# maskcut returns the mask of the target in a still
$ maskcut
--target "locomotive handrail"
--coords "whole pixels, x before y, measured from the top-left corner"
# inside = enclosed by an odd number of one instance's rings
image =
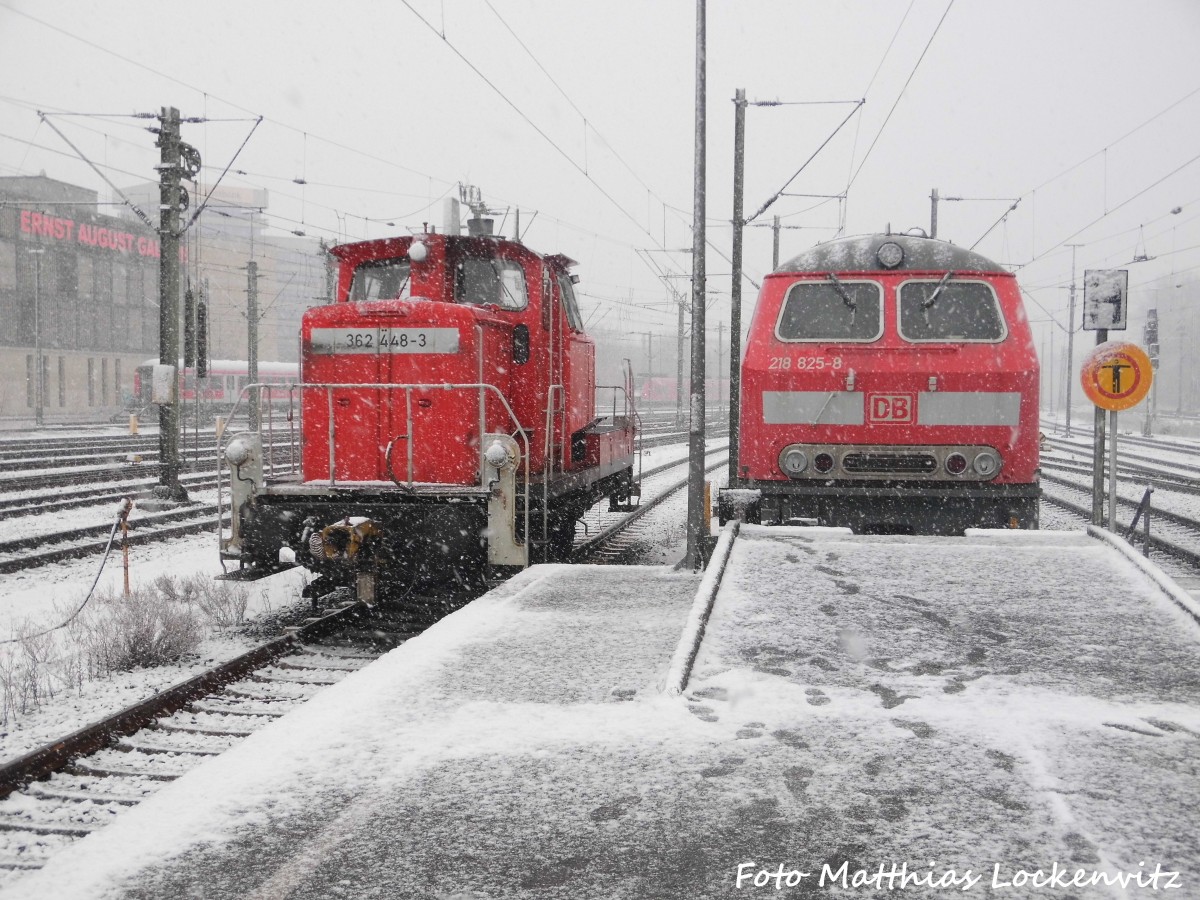
[[[495,385],[484,383],[348,383],[296,382],[284,385],[248,384],[241,389],[230,416],[232,420],[248,390],[254,387],[272,389],[287,388],[291,398],[296,390],[320,389],[326,392],[328,411],[327,427],[329,435],[329,484],[336,487],[333,415],[333,391],[341,389],[404,390],[406,399],[406,424],[407,434],[402,436],[408,441],[407,464],[408,486],[411,491],[414,484],[413,473],[413,432],[411,394],[412,390],[478,390],[480,398],[480,441],[482,446],[485,423],[483,417],[485,410],[483,399],[487,391],[496,396],[513,424],[523,446],[524,458],[523,494],[524,498],[524,533],[529,540],[529,515],[530,445],[528,436],[504,394]],[[481,456],[479,476],[481,486],[486,486]],[[387,461],[390,475],[391,442],[388,444]],[[222,450],[218,443],[218,469]],[[273,419],[268,415],[268,429],[273,425]],[[269,440],[273,432],[268,430]]]
[[[549,531],[549,485],[554,472],[554,461],[552,450],[554,445],[553,436],[553,414],[558,411],[554,405],[554,397],[556,392],[564,396],[564,386],[560,383],[549,385],[547,396],[543,464],[545,472],[542,485],[543,491],[542,511],[543,529],[542,536],[544,541],[548,539]],[[569,439],[565,432],[564,425],[564,439]]]
[[[616,413],[616,403],[617,393],[620,392],[625,397],[625,414],[633,419],[635,423],[635,434],[636,442],[634,450],[637,457],[637,478],[640,482],[642,467],[641,445],[643,438],[643,425],[641,417],[633,402],[633,397],[627,386],[621,385],[596,385],[595,390],[613,390],[613,411],[612,415],[615,423]]]

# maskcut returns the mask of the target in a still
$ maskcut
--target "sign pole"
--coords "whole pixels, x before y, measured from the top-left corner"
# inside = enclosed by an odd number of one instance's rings
[[[1088,359],[1098,366],[1097,354],[1101,345],[1107,343],[1109,330],[1123,331],[1127,326],[1128,270],[1084,270],[1083,329],[1096,331],[1096,349]],[[1129,407],[1125,402],[1131,393],[1130,386],[1137,383],[1137,378],[1125,380],[1126,388],[1122,389],[1121,370],[1129,368],[1128,359],[1124,357],[1107,376],[1100,378],[1097,371],[1081,371],[1084,391],[1096,406],[1094,416],[1092,525],[1103,527],[1105,424],[1104,411]],[[1074,297],[1075,252],[1072,248],[1072,301]],[[1115,498],[1110,505],[1110,527],[1114,527]],[[1115,415],[1112,419],[1114,462],[1116,437]],[[1115,480],[1115,462],[1111,478]]]
[[[1105,432],[1105,409],[1098,404],[1094,411],[1093,466],[1093,486],[1092,525],[1103,528],[1104,522],[1104,482]],[[1097,331],[1097,347],[1107,341],[1107,329]]]
[[[1104,448],[1105,410],[1109,413],[1107,424],[1110,432],[1108,528],[1116,533],[1117,527],[1118,412],[1133,407],[1147,396],[1153,384],[1153,370],[1150,359],[1142,349],[1134,344],[1102,341],[1085,361],[1081,373],[1081,382],[1085,393],[1095,406],[1095,433],[1093,468],[1093,495],[1092,524],[1103,528],[1104,500]],[[1106,336],[1106,330],[1100,330],[1097,336]]]
[[[1109,412],[1110,448],[1109,473],[1109,530],[1114,533],[1118,532],[1117,517],[1117,472],[1118,450],[1118,413],[1116,409]]]

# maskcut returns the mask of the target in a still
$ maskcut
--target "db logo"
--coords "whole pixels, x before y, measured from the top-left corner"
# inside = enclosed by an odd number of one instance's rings
[[[868,423],[913,423],[915,419],[915,394],[897,394],[891,395],[875,394],[868,397]]]

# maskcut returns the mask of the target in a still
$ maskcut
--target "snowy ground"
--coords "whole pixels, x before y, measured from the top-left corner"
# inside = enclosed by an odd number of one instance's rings
[[[977,896],[1094,898],[1133,893],[1094,886],[1096,877],[1157,877],[1158,889],[1178,884],[1180,898],[1200,894],[1200,843],[1193,828],[1200,722],[1197,630],[1130,561],[1080,533],[988,533],[959,538],[857,538],[831,530],[748,527],[735,549],[686,693],[682,698],[659,691],[700,579],[665,569],[537,566],[162,791],[10,889],[12,898],[225,897],[711,898],[762,894],[817,897],[846,865],[847,896],[946,896],[928,881],[888,888],[889,865]],[[1036,889],[1028,878],[1062,870],[1088,887]],[[797,880],[794,892],[736,879],[778,871]]]
[[[13,759],[54,738],[103,717],[166,686],[182,681],[211,664],[242,652],[251,643],[248,638],[217,629],[194,659],[182,664],[125,673],[109,681],[86,681],[81,688],[62,687],[30,714],[14,717],[0,728],[0,761]],[[98,558],[87,558],[0,576],[0,639],[11,638],[23,630],[40,630],[63,622],[79,605],[96,575]],[[137,548],[131,554],[130,576],[132,586],[150,586],[162,575],[214,577],[221,573],[214,534],[188,536]],[[687,496],[680,494],[652,514],[641,542],[644,560],[671,564],[682,558],[686,547]],[[294,607],[309,574],[302,569],[250,584],[249,617]],[[112,554],[96,589],[100,593],[120,594],[123,583],[120,553]],[[646,451],[642,462],[645,469],[687,457],[687,445],[672,445]],[[1042,504],[1043,529],[1080,529],[1079,520],[1049,504]],[[107,506],[93,511],[71,511],[72,522],[109,521],[112,512]],[[48,527],[45,517],[23,517],[23,527],[31,532]],[[718,485],[724,482],[723,470],[711,476]],[[196,499],[211,499],[211,492],[197,494]],[[594,529],[602,514],[590,515]]]
[[[254,643],[253,639],[227,629],[213,629],[195,657],[178,664],[125,672],[113,678],[70,685],[50,681],[55,695],[42,698],[37,707],[0,725],[0,762],[10,761],[50,741],[188,678],[216,662],[236,656]],[[12,639],[24,633],[51,628],[67,620],[85,599],[99,567],[99,557],[90,557],[0,576],[0,640]],[[221,573],[215,533],[188,536],[133,548],[130,560],[131,588],[151,588],[160,576],[214,578]],[[653,513],[642,538],[647,558],[669,563],[682,557],[685,547],[686,496],[680,495]],[[245,585],[249,593],[248,619],[305,604],[299,595],[310,576],[306,570],[298,569]],[[61,517],[68,514],[73,525],[111,522],[113,511],[107,505],[45,516],[24,516],[5,523],[11,534],[33,534],[61,526]],[[112,553],[97,584],[96,594],[121,595],[124,579],[120,552]],[[644,451],[644,469],[687,458],[687,445],[672,445]],[[215,501],[215,492],[193,492],[195,501]],[[54,634],[60,656],[67,632],[60,630]],[[0,667],[13,648],[0,645]],[[130,519],[136,531],[138,512],[136,508]]]
[[[798,686],[787,686],[791,676],[769,671],[789,666],[750,658],[732,644],[723,651],[732,658],[705,656],[699,677],[711,681],[696,688],[708,692],[688,707],[662,706],[646,690],[658,674],[638,667],[637,654],[660,645],[671,628],[677,634],[687,607],[682,598],[670,601],[674,576],[664,569],[661,601],[668,605],[644,617],[636,612],[646,597],[618,593],[615,597],[588,595],[589,605],[611,607],[612,617],[601,620],[586,614],[541,619],[541,631],[534,629],[529,640],[547,638],[562,656],[542,660],[543,670],[533,671],[534,661],[511,668],[487,669],[488,657],[479,647],[492,646],[491,638],[469,637],[477,690],[467,704],[442,725],[429,747],[390,769],[383,758],[378,767],[343,779],[332,794],[308,796],[309,808],[322,811],[309,823],[279,825],[292,805],[306,800],[269,796],[270,777],[250,790],[263,801],[257,808],[246,798],[234,799],[241,813],[241,839],[263,823],[271,823],[265,845],[273,853],[284,854],[298,843],[309,847],[309,859],[285,866],[263,896],[283,895],[321,869],[330,853],[341,853],[346,840],[355,852],[374,852],[349,836],[355,824],[367,818],[396,831],[438,834],[442,821],[463,813],[465,803],[475,804],[479,821],[497,828],[515,813],[534,817],[548,842],[559,839],[561,815],[569,814],[591,823],[606,855],[613,866],[651,873],[661,862],[640,844],[678,828],[704,831],[706,820],[718,824],[717,834],[705,833],[672,849],[666,858],[685,862],[693,858],[702,873],[704,860],[723,846],[741,847],[751,854],[778,849],[779,810],[789,811],[814,782],[814,774],[821,771],[810,762],[796,762],[781,783],[786,791],[764,794],[759,783],[762,771],[749,764],[749,759],[768,761],[804,742],[847,764],[860,764],[866,774],[877,768],[875,787],[855,783],[854,789],[865,795],[861,803],[851,802],[835,788],[817,779],[811,813],[790,833],[824,846],[837,837],[828,850],[843,853],[857,845],[846,836],[859,815],[905,822],[905,828],[936,830],[935,826],[918,822],[910,813],[916,804],[925,816],[946,815],[946,821],[964,822],[953,804],[965,801],[972,810],[967,819],[981,840],[999,841],[995,830],[1015,822],[1052,842],[1046,845],[1067,855],[1063,858],[1123,866],[1137,848],[1114,840],[1106,831],[1098,842],[1091,818],[1104,813],[1105,802],[1139,810],[1157,803],[1180,834],[1189,834],[1186,818],[1180,823],[1179,799],[1192,796],[1185,791],[1171,795],[1154,779],[1133,781],[1146,797],[1129,803],[1119,791],[1103,802],[1094,798],[1046,804],[1063,777],[1049,769],[1041,786],[1025,787],[1015,796],[999,783],[1005,776],[1005,759],[1024,759],[1013,754],[1011,744],[1025,742],[1036,749],[1022,775],[1036,774],[1036,766],[1058,766],[1068,757],[1083,760],[1099,780],[1122,774],[1119,755],[1136,751],[1147,740],[1120,726],[1143,729],[1146,720],[1183,721],[1152,698],[1115,695],[1082,705],[1069,720],[1054,719],[1053,711],[1067,701],[1054,684],[1021,683],[1019,666],[1029,660],[1027,649],[1018,650],[1007,672],[999,663],[985,673],[992,678],[972,681],[979,665],[946,668],[941,657],[927,659],[909,646],[902,658],[919,667],[923,660],[934,668],[901,676],[929,683],[934,676],[954,708],[941,706],[936,722],[905,686],[889,686],[887,670],[879,670],[880,683],[905,705],[902,715],[887,705],[890,696],[863,683],[833,688],[823,680],[807,678]],[[0,737],[0,758],[10,759],[41,743],[186,677],[214,660],[234,655],[248,643],[245,637],[214,635],[188,665],[129,673],[107,682],[86,682],[81,691],[66,691],[41,710],[14,723]],[[422,679],[453,674],[430,656],[417,655],[417,682],[405,681],[392,705],[380,713],[354,701],[320,705],[311,722],[321,723],[324,716],[348,714],[346,730],[312,743],[309,736],[283,736],[273,759],[289,772],[315,760],[318,747],[332,744],[348,755],[368,745],[383,753],[415,735],[415,717],[428,714],[432,707],[409,708],[408,702],[421,704]],[[61,620],[61,611],[76,606],[95,574],[95,559],[74,561],[15,575],[0,575],[0,633],[10,634],[24,622],[51,624]],[[138,549],[133,556],[131,574],[134,584],[150,584],[161,575],[218,574],[214,535],[200,535]],[[530,863],[524,875],[531,891],[546,889],[550,896],[583,896],[572,872],[580,866],[568,850],[578,849],[582,859],[595,843],[565,846],[560,842]],[[792,725],[772,723],[754,710],[765,678],[779,695],[792,700],[801,718],[821,714],[819,736],[793,734]],[[681,556],[686,499],[681,495],[656,514],[644,543],[658,546],[666,562]],[[1068,671],[1085,671],[1103,662],[1108,647],[1127,647],[1133,633],[1122,630],[1121,623],[1144,626],[1118,617],[1109,634],[1090,639],[1065,658]],[[296,571],[250,585],[253,611],[277,610],[296,601],[305,575]],[[970,731],[982,700],[1012,715],[983,729],[990,742],[1009,720],[1019,727],[1012,739],[991,745]],[[935,801],[932,789],[916,793],[896,772],[915,764],[938,765],[944,781]],[[954,615],[940,604],[958,605],[954,592],[965,590],[964,583],[944,584],[929,617],[921,615],[919,603],[905,613],[921,617],[916,624],[930,629],[939,617],[955,623]],[[886,766],[860,754],[853,736],[880,736],[897,745],[909,742]],[[1185,731],[1161,735],[1171,741],[1152,764],[1158,776],[1189,759]],[[564,700],[563,690],[578,693],[565,699],[575,706],[562,715],[549,713],[530,722],[512,718],[551,700]],[[852,614],[860,629],[870,591],[889,583],[888,578],[867,573],[865,578],[876,586],[858,595],[838,587],[838,597],[859,603]],[[209,835],[220,823],[199,817],[170,832],[182,843]],[[500,840],[479,852],[501,871],[512,870],[513,844]],[[429,753],[462,745],[461,764],[434,772],[425,766]],[[580,794],[564,798],[557,793],[560,779],[582,767],[592,774]],[[644,737],[646,733],[667,726],[691,742],[680,751]],[[782,601],[789,612],[807,601],[813,588],[798,578]],[[444,629],[432,646],[445,648],[468,635],[471,619]],[[513,709],[501,710],[485,706],[492,689],[522,694]],[[518,636],[499,620],[487,620],[491,607],[484,603],[480,622],[511,637],[513,654],[521,659]],[[120,593],[121,576],[119,555],[111,559],[100,588]],[[413,867],[448,865],[451,858],[414,847]],[[645,457],[646,468],[684,455],[683,448],[658,448]],[[1048,506],[1043,508],[1043,528],[1079,528],[1076,520],[1061,518]],[[1015,622],[1040,622],[1044,598],[1040,593],[1036,602],[1014,616]],[[814,627],[829,616],[819,605],[801,617],[797,627]],[[904,569],[906,577],[919,578],[926,573],[926,557],[919,554]],[[665,796],[669,812],[665,818],[647,813],[649,798]],[[842,741],[829,733],[846,724],[832,716],[836,702],[838,715],[851,714],[849,737]],[[294,896],[337,896],[342,889],[336,882],[322,882],[322,893],[299,893]],[[550,741],[547,749],[522,758],[535,734]],[[1087,571],[1065,571],[1059,576],[1062,583],[1098,577]],[[171,885],[175,896],[187,895],[186,885],[163,873],[161,885]],[[843,580],[836,559],[821,564],[836,571],[823,574],[834,585]],[[749,618],[775,627],[779,614],[759,611]],[[772,647],[808,637],[776,631]],[[751,691],[736,717],[726,720],[723,710],[737,705],[748,687]],[[335,837],[315,837],[316,824],[335,824]],[[1107,756],[1095,749],[1097,735],[1117,749]],[[162,829],[172,815],[160,812],[162,820],[151,819],[150,831]],[[1186,711],[1185,729],[1200,730],[1192,709]],[[922,851],[948,847],[925,835]],[[947,851],[961,859],[968,835]],[[703,884],[688,882],[697,891],[668,896],[705,896]],[[451,688],[444,683],[429,695],[433,704]],[[1070,731],[1070,740],[1051,741],[1056,729]],[[619,741],[629,742],[615,757],[605,755]],[[683,788],[671,784],[682,770],[689,779]],[[744,572],[743,583],[754,584],[754,565]],[[745,669],[741,675],[721,674],[722,666]],[[479,894],[464,896],[488,896],[486,881],[477,882]],[[634,827],[637,838],[620,835],[624,826]],[[965,766],[961,779],[944,769]],[[1122,690],[1139,681],[1131,676],[1122,681]],[[995,679],[1007,684],[998,694],[991,683]],[[351,867],[361,869],[370,863],[369,855]],[[1113,728],[1097,719],[1115,715]],[[1194,847],[1184,845],[1185,857],[1194,859]],[[926,633],[918,631],[910,635],[918,645]],[[381,717],[394,723],[381,731],[378,726]],[[1138,676],[1148,686],[1156,679],[1144,673]],[[699,795],[697,811],[684,807]],[[375,799],[374,786],[379,787],[386,802]],[[406,870],[400,867],[390,876],[400,880]],[[122,865],[133,866],[133,860],[117,855]],[[515,805],[517,796],[528,798],[527,806]],[[252,775],[270,776],[273,772],[254,769]],[[713,789],[719,780],[734,789]],[[236,883],[227,895],[242,896]],[[407,783],[401,773],[408,772],[415,780]],[[88,896],[99,881],[78,896]],[[105,866],[88,864],[99,874]],[[581,666],[593,673],[584,679]],[[963,691],[946,690],[961,683]],[[908,716],[920,707],[921,717]],[[466,682],[455,680],[456,691]],[[82,846],[96,845],[90,837]],[[1164,856],[1173,847],[1161,846]],[[138,830],[137,842],[147,837]],[[851,632],[847,646],[856,643]],[[94,852],[112,855],[102,847]],[[658,896],[632,892],[630,896]],[[632,697],[638,704],[623,705]],[[870,705],[877,700],[883,711]],[[148,886],[146,896],[156,896]],[[1058,663],[1045,669],[1057,671]]]
[[[25,715],[14,715],[0,730],[0,762],[9,761],[43,744],[132,704],[238,654],[259,642],[234,630],[213,628],[195,655],[177,664],[124,672],[110,678],[65,684],[52,679],[49,684],[54,693]],[[99,559],[88,558],[0,576],[0,635],[9,640],[21,634],[52,628],[66,621],[82,603],[97,572]],[[157,577],[198,575],[211,578],[221,573],[213,535],[194,535],[136,549],[131,555],[130,587],[151,589]],[[306,570],[294,570],[249,585],[248,618],[296,605],[307,577]],[[97,595],[121,596],[124,587],[120,552],[111,555],[97,586]],[[52,656],[66,651],[67,631],[62,628],[51,635],[56,642]],[[0,661],[16,649],[10,645],[0,646]]]

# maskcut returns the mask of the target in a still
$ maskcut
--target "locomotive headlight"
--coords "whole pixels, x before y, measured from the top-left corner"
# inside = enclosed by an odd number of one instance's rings
[[[780,466],[783,472],[791,477],[795,477],[804,472],[808,465],[808,459],[806,454],[801,450],[797,448],[788,448],[780,455]]]
[[[961,475],[967,469],[967,458],[960,453],[955,452],[947,456],[944,464],[947,472],[952,475]]]
[[[835,461],[833,456],[825,451],[816,455],[814,459],[814,468],[823,475],[829,472],[834,468]]]
[[[225,457],[233,467],[240,467],[248,461],[251,456],[253,449],[249,442],[244,440],[240,437],[234,437],[228,444],[225,449]]]
[[[409,247],[408,255],[411,262],[420,263],[424,262],[428,255],[428,248],[423,242],[415,241]]]
[[[509,460],[509,455],[507,449],[498,441],[494,441],[486,450],[484,455],[487,462],[496,469],[502,468]]]
[[[903,249],[899,244],[892,242],[886,242],[879,247],[876,255],[878,261],[883,268],[888,269],[893,269],[900,265],[904,258],[904,253]]]
[[[986,449],[979,452],[975,457],[973,464],[973,468],[978,475],[984,478],[989,478],[993,476],[1000,470],[1001,464],[1001,460],[999,454],[990,449]]]

